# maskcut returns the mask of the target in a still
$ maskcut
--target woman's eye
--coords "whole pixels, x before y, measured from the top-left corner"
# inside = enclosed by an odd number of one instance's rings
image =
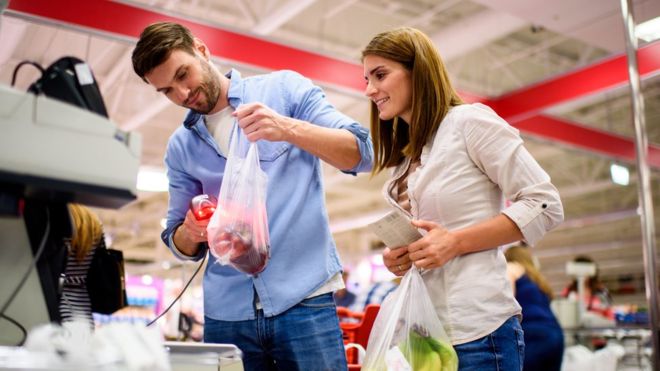
[[[382,80],[385,76],[385,74],[383,73],[379,73],[375,74],[375,75],[378,80]]]

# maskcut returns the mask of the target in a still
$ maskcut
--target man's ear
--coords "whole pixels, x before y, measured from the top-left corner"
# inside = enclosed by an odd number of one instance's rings
[[[205,44],[201,39],[195,37],[193,40],[194,44],[193,46],[195,51],[203,56],[207,61],[210,60],[210,53],[208,48]]]

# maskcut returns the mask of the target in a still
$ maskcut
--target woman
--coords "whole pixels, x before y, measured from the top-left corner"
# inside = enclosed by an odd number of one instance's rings
[[[557,320],[550,307],[550,302],[553,297],[552,290],[546,280],[537,269],[527,248],[523,246],[513,246],[504,252],[508,263],[508,274],[514,290],[515,297],[521,306],[523,316],[522,327],[524,332],[525,348],[524,371],[560,371],[564,346],[563,332]]]
[[[374,174],[393,167],[393,176],[384,186],[385,197],[392,206],[406,211],[416,227],[425,231],[424,237],[407,246],[385,249],[383,256],[386,267],[400,277],[413,266],[424,269],[424,278],[438,314],[459,356],[459,368],[466,370],[521,370],[524,348],[523,336],[519,320],[521,309],[513,296],[506,274],[506,261],[498,246],[523,239],[532,244],[563,220],[563,209],[556,189],[549,178],[524,147],[518,132],[483,104],[464,104],[451,85],[448,74],[438,53],[430,39],[420,31],[410,28],[399,28],[376,35],[361,53],[367,85],[365,94],[371,99],[371,133],[374,145]],[[502,211],[503,196],[512,202]]]
[[[91,262],[97,247],[104,243],[102,226],[97,216],[86,207],[78,204],[69,204],[68,206],[73,226],[73,236],[70,241],[66,241],[68,252],[64,283],[59,306],[62,321],[86,320],[93,329],[94,325],[92,316],[91,303],[87,289],[86,280]]]

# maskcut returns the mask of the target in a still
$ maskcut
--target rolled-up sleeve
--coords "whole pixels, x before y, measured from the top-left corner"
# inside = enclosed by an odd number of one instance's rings
[[[204,243],[202,247],[198,251],[197,255],[191,256],[187,255],[180,251],[176,246],[173,239],[174,233],[166,233],[169,231],[165,230],[161,233],[168,241],[167,245],[175,256],[176,257],[181,260],[187,260],[196,261],[201,259],[206,253],[207,248],[208,244]],[[182,223],[172,229],[174,232]]]
[[[201,186],[194,180],[184,172],[177,169],[175,165],[179,162],[177,158],[176,151],[177,144],[173,141],[169,142],[165,158],[165,163],[167,170],[167,174],[169,185],[169,198],[166,227],[161,234],[161,239],[168,247],[176,257],[182,260],[198,260],[202,258],[206,252],[206,248],[200,248],[199,253],[195,256],[187,256],[177,249],[173,240],[174,233],[178,227],[182,224],[185,218],[190,200],[196,195],[201,193]]]
[[[344,173],[353,174],[370,171],[373,165],[373,147],[371,138],[367,129],[351,118],[337,110],[327,99],[325,94],[321,88],[313,84],[312,81],[295,72],[289,71],[284,71],[283,73],[286,78],[287,91],[292,95],[289,101],[293,106],[289,107],[292,117],[307,121],[313,124],[325,127],[339,129],[345,129],[352,133],[355,137],[360,155],[360,160],[356,166],[348,170],[342,170]]]
[[[373,165],[373,147],[371,138],[368,130],[356,123],[349,125],[342,128],[351,132],[355,136],[360,154],[360,160],[354,168],[347,170],[342,170],[344,173],[355,174],[359,172],[366,172],[371,170]]]
[[[491,113],[470,121],[466,129],[466,140],[469,153],[476,165],[495,183],[499,186],[506,198],[510,203],[502,212],[514,222],[518,227],[529,245],[534,245],[548,232],[563,221],[563,208],[558,191],[553,185],[549,176],[525,148],[517,130],[491,111]]]

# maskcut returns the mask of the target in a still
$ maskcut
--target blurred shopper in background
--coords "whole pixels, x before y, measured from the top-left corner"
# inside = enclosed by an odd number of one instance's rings
[[[217,195],[225,172],[230,137],[237,136],[240,143],[257,142],[260,164],[268,179],[266,206],[270,239],[271,258],[264,271],[255,276],[249,276],[229,266],[218,264],[211,253],[204,275],[204,342],[234,344],[242,350],[245,370],[339,370],[347,368],[341,332],[332,293],[344,285],[341,276],[342,266],[330,231],[324,197],[321,160],[346,173],[369,171],[372,165],[372,146],[367,130],[354,120],[337,111],[327,100],[323,91],[308,79],[292,71],[280,71],[244,78],[234,69],[223,75],[212,62],[209,47],[182,25],[163,21],[144,28],[132,55],[135,73],[175,104],[190,109],[183,123],[170,137],[165,159],[169,184],[169,201],[166,227],[161,237],[178,259],[201,260],[208,252],[206,231],[208,220],[198,221],[189,210],[189,203],[194,196],[201,194]]]
[[[334,299],[337,306],[349,308],[352,306],[356,299],[356,295],[349,290],[348,291],[347,282],[349,274],[345,269],[342,273],[342,277],[344,284],[344,288],[335,291],[334,295]]]
[[[94,327],[90,300],[87,288],[86,280],[93,257],[97,248],[105,244],[101,222],[91,210],[81,204],[69,204],[68,207],[73,227],[73,234],[71,239],[66,239],[65,242],[68,252],[61,297],[59,306],[62,322],[82,319],[90,323],[90,327]]]
[[[404,27],[380,33],[371,40],[362,52],[367,97],[371,99],[371,133],[374,145],[374,173],[392,169],[392,177],[384,186],[386,201],[410,215],[414,226],[425,231],[424,237],[406,246],[385,249],[383,256],[385,265],[392,273],[401,276],[413,266],[424,269],[423,277],[439,317],[457,352],[460,370],[521,370],[523,361],[524,341],[519,319],[521,311],[508,282],[505,258],[499,246],[523,239],[532,245],[563,220],[563,210],[559,195],[546,173],[525,148],[519,132],[484,104],[465,104],[451,85],[448,73],[432,41],[419,30]],[[510,200],[510,206],[502,209],[504,198]]]
[[[524,332],[525,346],[524,371],[560,371],[564,347],[563,332],[550,306],[553,295],[551,287],[538,269],[527,247],[519,245],[506,250],[505,255],[508,263],[507,270],[516,299],[522,308],[522,327]]]
[[[396,277],[395,279],[376,282],[358,293],[355,301],[352,307],[352,310],[357,311],[364,311],[367,305],[372,304],[381,304],[389,294],[397,288],[401,280],[401,277]]]
[[[586,309],[591,312],[601,315],[610,319],[614,319],[614,314],[612,309],[613,301],[608,289],[605,286],[600,280],[597,265],[596,266],[596,272],[594,276],[587,278],[584,289],[584,296],[583,301],[586,305]],[[568,286],[564,288],[561,295],[567,298],[573,296],[577,299],[578,291],[578,285],[577,280],[574,279]],[[577,263],[595,263],[592,258],[582,255],[575,257],[573,261]]]

